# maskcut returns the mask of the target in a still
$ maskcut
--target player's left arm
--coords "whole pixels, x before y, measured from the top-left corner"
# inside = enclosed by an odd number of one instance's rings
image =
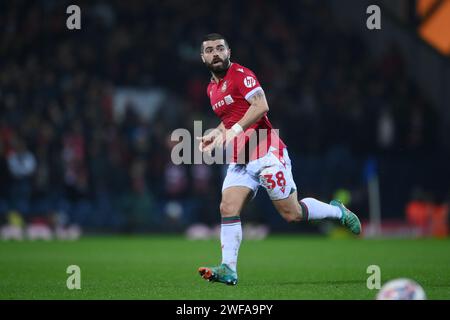
[[[244,131],[263,117],[265,113],[269,111],[269,107],[263,89],[257,91],[247,99],[250,104],[249,108],[244,115],[237,123],[242,129]]]
[[[260,88],[247,99],[250,105],[248,109],[242,118],[229,129],[225,131],[222,140],[227,144],[237,136],[243,132],[248,128],[255,123],[265,115],[269,110],[268,104],[263,90]],[[218,144],[222,143],[219,139],[217,142]]]

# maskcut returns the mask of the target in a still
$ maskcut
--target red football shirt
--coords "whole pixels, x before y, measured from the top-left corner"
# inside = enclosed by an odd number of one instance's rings
[[[229,129],[242,118],[250,106],[249,100],[253,94],[263,90],[255,74],[250,70],[236,63],[232,63],[224,78],[217,83],[212,79],[207,88],[207,93],[210,100],[213,111],[218,115],[224,124],[225,128]],[[248,128],[236,138],[233,148],[233,153],[232,162],[240,162],[245,158],[244,162],[254,160],[266,155],[272,146],[273,153],[278,156],[282,156],[282,151],[286,146],[274,130],[266,114],[262,118]],[[252,137],[257,139],[249,142]]]

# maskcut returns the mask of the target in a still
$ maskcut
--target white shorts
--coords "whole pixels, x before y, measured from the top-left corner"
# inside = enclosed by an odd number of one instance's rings
[[[251,161],[245,165],[232,163],[228,165],[227,173],[222,186],[222,192],[227,188],[237,186],[243,186],[247,187],[253,191],[253,198],[256,196],[259,186],[263,186],[266,190],[271,200],[279,200],[284,199],[297,190],[291,171],[291,162],[286,148],[283,149],[283,157],[280,159],[271,152],[277,149],[271,148],[266,155],[258,159]]]

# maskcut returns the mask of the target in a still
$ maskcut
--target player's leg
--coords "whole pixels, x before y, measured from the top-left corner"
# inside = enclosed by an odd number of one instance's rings
[[[210,281],[215,281],[233,285],[237,284],[237,271],[236,273],[238,254],[242,238],[242,230],[240,218],[240,214],[245,204],[251,197],[255,195],[259,185],[259,180],[246,170],[246,166],[230,165],[227,172],[222,189],[222,199],[220,204],[221,224],[221,234],[222,262],[219,266],[213,267],[203,267],[199,268],[199,272],[202,277]]]
[[[294,222],[326,219],[326,218],[339,220],[342,224],[348,228],[355,234],[359,234],[361,231],[361,225],[357,216],[349,210],[340,202],[336,200],[331,201],[330,204],[325,203],[313,198],[305,198],[299,201],[297,199],[297,193],[293,192],[288,198],[272,201],[275,207],[282,217],[289,222]]]
[[[298,201],[296,192],[297,188],[293,179],[291,168],[291,162],[288,155],[287,150],[284,150],[282,159],[270,153],[264,163],[267,165],[260,171],[260,179],[261,185],[265,187],[277,211],[289,222],[293,222],[315,220],[319,220],[328,218],[338,220],[355,234],[359,234],[361,230],[361,225],[357,216],[349,210],[341,203],[335,200],[332,201],[328,204],[313,198],[308,197]]]
[[[237,261],[239,248],[242,240],[242,229],[240,217],[240,214],[246,202],[251,198],[252,190],[247,187],[239,186],[233,186],[223,190],[222,195],[222,199],[220,204],[221,224],[221,234],[220,234],[222,253],[222,264],[226,264],[234,271],[236,271]]]
[[[339,207],[327,204],[313,198],[305,198],[300,201],[297,198],[297,192],[295,191],[286,198],[272,201],[275,207],[282,217],[288,222],[294,222],[326,219],[324,218],[339,219],[342,217],[342,213]]]

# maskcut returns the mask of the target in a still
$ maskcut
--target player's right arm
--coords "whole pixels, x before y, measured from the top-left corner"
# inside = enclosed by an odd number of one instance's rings
[[[213,143],[217,137],[223,135],[226,130],[225,126],[224,125],[222,121],[218,126],[209,133],[208,134],[201,137],[197,137],[197,140],[200,140],[199,146],[199,150],[202,152],[206,151],[209,152],[212,150]]]

